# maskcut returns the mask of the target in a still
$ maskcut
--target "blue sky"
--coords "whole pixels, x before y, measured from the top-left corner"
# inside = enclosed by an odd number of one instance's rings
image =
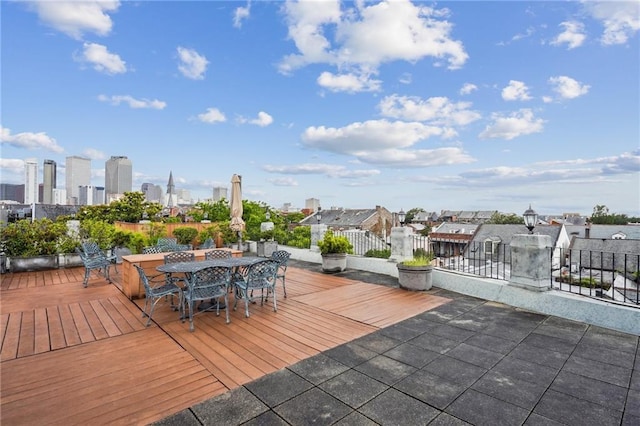
[[[215,186],[229,187],[232,174],[242,174],[244,198],[279,207],[286,203],[302,209],[307,198],[319,198],[322,207],[371,208],[379,204],[393,211],[418,207],[428,210],[495,210],[520,214],[530,205],[541,214],[592,213],[594,206],[605,204],[611,212],[640,216],[640,2],[499,2],[412,2],[399,0],[386,2],[290,1],[83,1],[2,1],[1,182],[24,183],[24,159],[55,160],[58,164],[58,187],[64,187],[64,159],[75,154],[92,158],[93,185],[104,186],[104,165],[109,156],[127,155],[133,163],[135,191],[144,181],[166,186],[171,171],[177,188],[189,189],[194,200],[209,198]]]

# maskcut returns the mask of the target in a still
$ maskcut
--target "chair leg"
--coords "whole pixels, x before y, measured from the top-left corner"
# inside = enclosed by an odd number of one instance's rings
[[[273,293],[273,308],[274,312],[277,312],[277,300],[275,286],[274,284]]]
[[[85,269],[85,273],[83,282],[83,286],[86,288],[88,286],[88,282],[90,274],[90,269],[86,268]]]

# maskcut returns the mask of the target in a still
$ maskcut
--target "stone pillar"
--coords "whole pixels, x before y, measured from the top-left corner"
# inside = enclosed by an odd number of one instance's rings
[[[311,225],[311,245],[310,250],[314,252],[319,252],[318,241],[323,239],[325,234],[327,230],[327,225],[321,224]]]
[[[513,237],[510,245],[511,257],[511,276],[509,284],[514,286],[523,288],[534,291],[548,291],[551,287],[551,254],[552,246],[551,237],[547,235],[518,234]]]
[[[412,230],[408,227],[393,227],[391,230],[390,243],[391,241],[391,255],[388,261],[399,262],[413,257],[413,243]]]

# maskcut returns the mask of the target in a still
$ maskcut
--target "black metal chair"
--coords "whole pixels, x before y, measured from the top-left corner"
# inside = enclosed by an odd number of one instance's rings
[[[177,306],[181,314],[181,318],[184,318],[184,299],[183,290],[173,282],[166,280],[165,274],[160,274],[152,276],[148,276],[140,266],[134,264],[139,274],[141,280],[145,289],[145,305],[143,309],[143,318],[146,314],[148,318],[146,326],[149,326],[152,319],[152,315],[156,304],[162,299],[171,296],[172,308],[177,307],[173,302],[173,298],[176,294],[179,298]],[[162,280],[156,280],[161,276]]]
[[[164,255],[164,263],[166,264],[184,262],[191,262],[196,260],[194,252],[180,251],[175,251]],[[186,276],[175,276],[167,273],[167,280],[177,284],[180,282],[186,283]]]
[[[100,248],[96,242],[92,241],[85,241],[81,243],[81,248],[76,248],[76,251],[79,255],[85,268],[85,272],[82,286],[87,287],[89,278],[92,271],[97,270],[98,272],[102,272],[108,282],[111,283],[110,274],[110,266],[115,263],[115,256],[111,257],[107,256]]]
[[[285,298],[287,297],[285,281],[285,276],[289,259],[292,254],[284,250],[275,250],[271,255],[271,259],[278,261],[278,268],[276,278],[277,279],[281,280],[283,288]]]
[[[234,274],[232,281],[235,295],[234,310],[236,310],[239,299],[243,299],[245,306],[245,316],[249,318],[249,305],[254,297],[253,294],[255,290],[260,290],[260,294],[261,306],[266,300],[270,291],[273,292],[273,311],[277,312],[277,300],[275,288],[277,270],[279,265],[277,261],[272,259],[264,259],[249,266],[245,278],[238,274]]]
[[[219,298],[224,298],[224,308],[226,312],[226,324],[230,323],[228,304],[228,290],[230,283],[231,275],[231,271],[230,267],[222,266],[213,266],[201,269],[189,275],[187,287],[185,291],[185,301],[189,311],[189,315],[190,331],[194,331],[193,318],[195,314],[209,311],[215,308],[218,316],[221,306]],[[215,301],[205,309],[196,309],[194,305],[196,301],[210,301]]]

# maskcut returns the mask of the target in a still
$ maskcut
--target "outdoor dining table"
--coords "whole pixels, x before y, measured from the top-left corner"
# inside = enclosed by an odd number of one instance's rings
[[[252,256],[245,257],[234,257],[217,259],[201,260],[163,264],[156,267],[157,271],[169,274],[178,273],[184,273],[187,277],[187,286],[190,282],[189,275],[207,267],[218,266],[222,266],[232,268],[233,272],[236,272],[239,267],[248,266],[260,261],[265,260],[265,258]],[[206,302],[202,302],[198,307],[198,310],[203,310],[208,309],[211,305],[201,306]],[[225,308],[222,303],[219,308]]]

